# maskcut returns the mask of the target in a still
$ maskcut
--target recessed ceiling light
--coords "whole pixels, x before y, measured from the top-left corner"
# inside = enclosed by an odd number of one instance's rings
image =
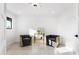
[[[39,7],[39,3],[32,3],[32,6],[37,7]]]
[[[37,7],[37,4],[33,4],[34,7]]]

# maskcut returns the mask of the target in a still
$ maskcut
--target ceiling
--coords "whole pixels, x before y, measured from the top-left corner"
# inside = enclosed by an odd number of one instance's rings
[[[8,3],[6,4],[7,6],[7,12],[8,12],[18,15],[52,15],[57,16],[63,13],[68,11],[73,10],[74,6],[74,3],[39,3],[39,6],[35,7],[31,4],[33,3]]]

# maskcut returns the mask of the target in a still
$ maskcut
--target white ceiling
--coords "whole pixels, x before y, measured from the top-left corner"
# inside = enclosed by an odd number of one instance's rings
[[[5,4],[7,5],[7,11],[13,13],[17,15],[29,15],[27,14],[31,15],[29,14],[34,15],[50,15],[48,14],[52,15],[57,16],[63,13],[63,12],[67,12],[68,11],[73,10],[74,6],[74,3],[39,3],[39,6],[37,7],[33,7],[31,3],[9,3]]]

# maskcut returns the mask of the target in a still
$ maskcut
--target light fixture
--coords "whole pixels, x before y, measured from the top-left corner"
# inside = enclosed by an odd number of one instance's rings
[[[32,3],[32,6],[35,7],[39,7],[39,3]]]
[[[37,4],[33,4],[34,7],[37,7]]]

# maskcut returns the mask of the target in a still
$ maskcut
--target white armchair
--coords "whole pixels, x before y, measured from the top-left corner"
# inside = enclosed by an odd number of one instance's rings
[[[72,45],[70,41],[69,43],[67,42],[63,42],[66,44],[59,46],[61,47],[55,48],[55,54],[64,55],[62,54],[67,55],[73,55],[75,53],[74,49],[69,45]]]
[[[73,49],[65,46],[66,47],[63,47],[55,48],[55,53],[56,55],[60,54],[61,55],[65,54],[66,55],[70,55],[74,54],[74,53]]]

